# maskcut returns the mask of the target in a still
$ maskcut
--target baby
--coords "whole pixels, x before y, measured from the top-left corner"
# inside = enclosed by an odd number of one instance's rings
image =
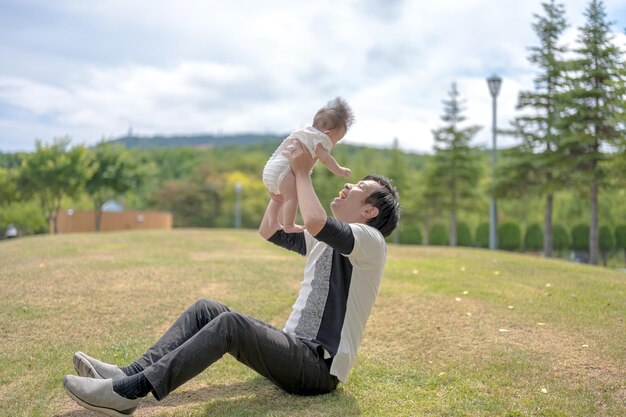
[[[276,214],[276,218],[270,220],[271,226],[281,225],[286,233],[294,233],[303,231],[305,227],[295,224],[296,213],[298,206],[295,178],[287,158],[281,154],[285,147],[295,139],[299,140],[310,153],[314,159],[319,159],[332,173],[347,178],[351,173],[351,169],[340,166],[329,152],[344,136],[354,121],[352,110],[344,99],[337,97],[316,113],[312,126],[293,131],[282,143],[267,162],[263,171],[263,180],[270,193],[283,196],[284,202],[281,208]]]

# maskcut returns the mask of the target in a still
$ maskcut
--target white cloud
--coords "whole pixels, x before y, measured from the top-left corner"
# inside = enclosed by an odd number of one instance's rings
[[[236,0],[229,2],[182,1],[160,2],[111,0],[100,2],[5,0],[7,13],[0,20],[0,33],[6,41],[0,47],[1,55],[10,57],[0,70],[0,150],[31,149],[35,136],[45,139],[68,134],[80,142],[96,142],[100,137],[124,134],[130,126],[138,134],[260,131],[285,132],[308,123],[316,110],[333,96],[344,95],[354,108],[358,120],[345,141],[386,146],[396,136],[404,149],[428,151],[432,148],[431,130],[440,125],[441,103],[454,80],[467,102],[468,123],[483,125],[475,143],[490,144],[491,101],[484,77],[497,71],[504,79],[498,102],[498,126],[505,127],[514,115],[517,91],[532,88],[533,69],[527,61],[527,47],[536,43],[531,26],[533,13],[542,13],[540,0],[509,2],[478,0],[434,2],[366,0],[305,2]],[[566,6],[571,26],[566,39],[575,38],[576,29],[583,21],[584,0],[572,0]],[[618,0],[606,1],[610,18],[624,18],[610,13],[624,8]],[[616,42],[626,43],[624,34],[617,35]]]

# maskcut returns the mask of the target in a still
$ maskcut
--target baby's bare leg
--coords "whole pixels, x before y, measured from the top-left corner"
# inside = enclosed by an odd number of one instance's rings
[[[279,185],[279,191],[284,199],[282,210],[283,230],[287,233],[294,233],[303,231],[305,227],[295,224],[295,221],[298,205],[295,177],[292,171],[289,171]]]

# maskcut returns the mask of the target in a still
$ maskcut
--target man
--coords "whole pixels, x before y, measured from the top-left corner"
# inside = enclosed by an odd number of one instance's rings
[[[138,360],[123,368],[103,363],[78,351],[74,356],[74,365],[80,376],[69,375],[64,378],[64,386],[70,396],[84,407],[114,416],[130,415],[135,410],[141,397],[151,393],[159,400],[228,353],[288,392],[303,395],[323,394],[335,390],[339,381],[346,382],[360,344],[364,327],[375,300],[382,276],[386,254],[385,237],[393,231],[399,219],[399,204],[396,191],[384,177],[369,176],[355,184],[346,184],[330,205],[334,218],[328,217],[314,191],[309,173],[315,163],[309,155],[296,140],[284,153],[290,161],[296,180],[298,200],[306,232],[288,234],[269,223],[283,202],[277,197],[271,198],[259,230],[261,236],[274,243],[307,256],[302,287],[292,312],[283,330],[231,310],[219,303],[207,300],[199,300],[183,313],[157,342]]]

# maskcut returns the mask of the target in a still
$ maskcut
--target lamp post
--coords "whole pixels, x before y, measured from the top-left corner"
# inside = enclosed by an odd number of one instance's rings
[[[241,195],[243,187],[242,183],[240,182],[236,182],[235,185],[235,228],[237,229],[241,228]]]
[[[497,209],[494,191],[495,183],[496,161],[496,141],[497,137],[496,118],[496,108],[497,98],[502,82],[502,78],[494,74],[487,79],[489,90],[492,97],[492,183],[490,205],[490,223],[489,246],[490,250],[496,250],[498,245],[497,238]]]

